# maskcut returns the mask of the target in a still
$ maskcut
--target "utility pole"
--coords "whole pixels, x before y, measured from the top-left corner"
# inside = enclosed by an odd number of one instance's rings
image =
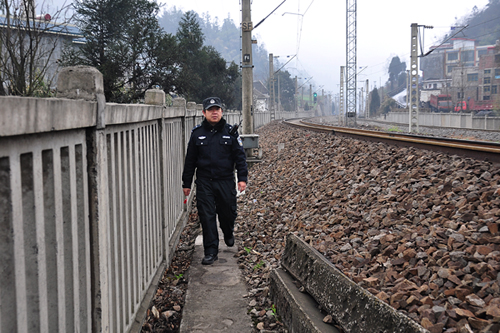
[[[366,79],[366,90],[365,107],[365,119],[367,119],[369,115],[368,99],[369,93],[369,79]]]
[[[364,105],[364,97],[363,99],[364,95],[364,87],[361,87],[359,93],[359,115],[363,114],[362,113],[362,112]]]
[[[409,115],[410,113],[410,107],[409,100],[410,100],[409,96],[410,92],[409,81],[409,75],[410,71],[408,70],[407,69],[406,80],[406,105],[408,109]]]
[[[270,53],[269,56],[269,67],[270,75],[269,79],[270,91],[270,110],[271,120],[275,120],[275,106],[274,108],[275,100],[274,77],[274,69],[273,60],[274,58],[272,53]]]
[[[253,24],[251,18],[250,0],[242,0],[242,63],[241,67],[242,69],[242,112],[243,116],[242,123],[242,134],[253,134],[254,130],[253,117],[253,76],[252,37]]]
[[[304,86],[302,86],[301,89],[301,99],[300,106],[302,107],[304,103],[303,104],[304,100]]]
[[[326,102],[324,93],[324,89],[322,87],[321,107],[322,105],[322,115],[326,115],[325,110],[326,112]]]
[[[280,113],[281,109],[281,95],[280,90],[281,92],[280,83],[280,76],[278,73],[278,103],[277,101],[278,106],[278,110]]]
[[[410,91],[409,124],[409,132],[419,132],[418,124],[419,106],[419,95],[418,80],[419,76],[418,71],[418,23],[411,23],[411,48],[410,71]]]
[[[410,70],[410,89],[409,124],[409,132],[419,132],[419,126],[418,122],[419,110],[420,99],[419,90],[419,80],[418,51],[419,47],[418,43],[419,37],[419,32],[418,28],[421,27],[424,29],[432,29],[432,26],[420,25],[416,23],[411,23],[411,47]],[[427,53],[420,56],[424,57],[428,55],[435,49],[433,49]],[[423,48],[423,44],[421,47]]]
[[[333,101],[332,98],[332,94],[330,94],[332,93],[328,94],[328,111],[329,109],[328,113],[329,115],[333,115],[333,109],[332,105]]]
[[[309,87],[309,105],[311,109],[312,107],[312,84],[310,84]]]
[[[295,85],[294,98],[295,106],[294,104],[295,110],[297,113],[298,111],[298,85],[297,76],[295,76]]]

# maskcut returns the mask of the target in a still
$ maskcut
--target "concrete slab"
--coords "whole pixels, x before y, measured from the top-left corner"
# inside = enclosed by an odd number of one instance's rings
[[[293,234],[288,234],[285,249],[283,254],[281,264],[294,278],[298,280],[308,293],[348,332],[366,333],[377,332],[406,333],[422,333],[429,332],[410,318],[399,312],[370,293],[347,277],[322,255],[301,239]]]
[[[188,287],[180,330],[181,333],[240,332],[252,332],[253,327],[251,318],[247,313],[248,301],[242,297],[248,293],[245,283],[242,278],[235,255],[237,251],[237,244],[233,247],[228,247],[224,244],[223,237],[219,228],[219,237],[221,241],[219,248],[218,260],[211,265],[202,265],[201,261],[204,255],[201,235],[196,239],[193,260],[188,272]]]
[[[294,283],[292,277],[282,269],[279,268],[271,271],[270,282],[270,292],[272,300],[276,305],[277,313],[281,318],[290,332],[324,333],[328,332],[339,333],[338,329],[332,325],[322,322],[325,315],[320,312],[318,308],[318,304],[309,294],[300,292]]]

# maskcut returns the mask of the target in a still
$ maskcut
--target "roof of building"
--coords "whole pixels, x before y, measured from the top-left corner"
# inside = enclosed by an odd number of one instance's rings
[[[52,34],[71,36],[77,38],[83,38],[83,34],[78,27],[74,25],[65,23],[60,23],[53,21],[42,19],[33,19],[35,20],[30,20],[31,26],[36,25],[37,28],[45,33]],[[28,21],[24,19],[21,20],[17,19],[13,20],[11,19],[10,25],[14,27],[19,27],[22,29],[26,29]],[[4,15],[0,15],[0,28],[4,28],[8,26],[7,17]]]

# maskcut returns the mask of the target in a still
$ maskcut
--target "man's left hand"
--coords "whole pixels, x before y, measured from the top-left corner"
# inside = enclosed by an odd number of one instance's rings
[[[242,181],[241,181],[237,183],[238,187],[238,191],[241,192],[245,191],[246,187],[246,182]]]

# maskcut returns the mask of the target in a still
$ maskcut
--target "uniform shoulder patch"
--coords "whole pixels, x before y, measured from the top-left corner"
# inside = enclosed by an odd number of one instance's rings
[[[196,125],[196,126],[192,128],[191,132],[193,132],[197,129],[201,127],[201,125],[200,124]]]
[[[237,140],[240,146],[243,146],[243,141],[242,143],[241,137],[238,136]]]

